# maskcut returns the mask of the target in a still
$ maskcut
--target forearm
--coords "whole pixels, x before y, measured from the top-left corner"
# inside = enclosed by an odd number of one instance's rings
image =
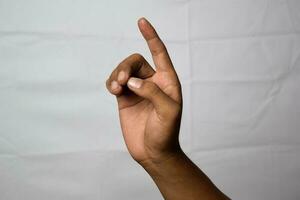
[[[209,199],[217,200],[230,199],[224,195],[209,179],[184,153],[181,151],[174,154],[167,159],[163,161],[159,162],[146,162],[142,163],[142,165],[152,178],[158,187],[163,196],[167,200],[183,200],[181,199],[190,200],[211,200]]]

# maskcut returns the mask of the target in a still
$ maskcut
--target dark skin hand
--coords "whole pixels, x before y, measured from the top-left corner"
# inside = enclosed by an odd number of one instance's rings
[[[107,88],[117,99],[119,111],[119,115],[123,136],[127,147],[133,159],[139,163],[148,173],[152,178],[158,187],[164,198],[168,200],[193,200],[212,199],[219,200],[228,199],[209,179],[183,152],[180,146],[178,138],[180,126],[182,109],[182,98],[181,85],[166,48],[153,27],[145,18],[141,18],[138,22],[139,29],[147,43],[152,55],[156,70],[154,70],[144,58],[139,54],[134,54],[129,56],[125,59],[114,69],[106,83]]]

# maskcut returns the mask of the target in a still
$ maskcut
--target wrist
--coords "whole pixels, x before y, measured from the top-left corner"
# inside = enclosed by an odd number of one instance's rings
[[[171,168],[175,167],[175,165],[181,164],[187,158],[185,154],[180,147],[177,149],[169,152],[165,152],[158,155],[150,159],[144,160],[138,163],[152,176],[159,176],[160,174],[164,174],[162,172],[167,169],[167,170]]]

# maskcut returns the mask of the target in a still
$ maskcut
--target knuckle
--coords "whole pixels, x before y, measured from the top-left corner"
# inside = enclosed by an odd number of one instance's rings
[[[155,46],[151,48],[151,53],[156,56],[162,53],[168,52],[167,51],[166,46],[164,44],[161,39],[157,38],[156,39],[155,37],[156,41],[155,40],[156,44]]]
[[[115,70],[111,73],[110,78],[110,80],[115,80],[116,78],[117,70]]]
[[[129,57],[126,58],[119,63],[115,70],[117,70],[117,71],[121,69],[124,69],[130,67],[128,64],[128,61]]]
[[[140,53],[134,53],[130,56],[138,60],[140,60],[144,58]]]
[[[120,62],[114,71],[115,71],[116,74],[120,69],[125,68],[126,68],[127,65],[125,61],[121,61],[123,62]]]
[[[130,56],[134,59],[132,60],[136,60],[140,63],[145,63],[146,60],[145,60],[144,56],[138,53],[135,53]]]
[[[110,75],[109,79],[114,79],[116,76],[119,68],[121,64],[120,62],[113,70]]]

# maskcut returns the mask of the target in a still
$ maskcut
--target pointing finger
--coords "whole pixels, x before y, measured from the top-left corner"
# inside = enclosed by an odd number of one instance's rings
[[[147,43],[152,55],[153,59],[155,65],[157,70],[170,72],[169,74],[174,81],[177,82],[178,80],[177,75],[173,66],[172,62],[165,46],[161,39],[159,37],[156,31],[152,25],[144,18],[142,18],[138,20],[138,24],[140,31],[142,34]]]
[[[163,70],[167,70],[172,67],[172,64],[166,48],[163,42],[162,42],[153,26],[144,18],[142,18],[138,20],[138,24],[140,31],[142,34],[147,43],[153,57],[155,64],[157,68]]]

